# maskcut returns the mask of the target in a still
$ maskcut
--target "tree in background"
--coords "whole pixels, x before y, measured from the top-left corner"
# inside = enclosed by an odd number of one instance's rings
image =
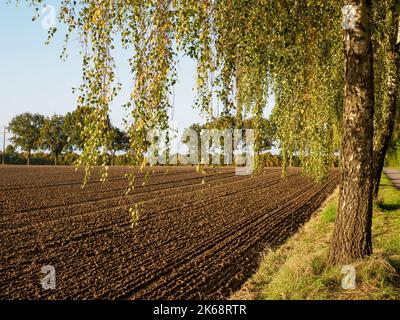
[[[263,118],[257,122],[260,124],[257,127],[255,118],[241,119],[223,112],[219,117],[214,117],[209,121],[202,125],[197,123],[192,124],[189,128],[195,131],[199,138],[202,129],[215,129],[219,130],[232,129],[240,129],[244,130],[249,129],[254,129],[255,133],[258,137],[258,148],[256,157],[256,161],[259,155],[271,149],[275,145],[276,135],[276,126],[269,119]],[[199,139],[198,145],[199,159],[201,159],[201,139]],[[223,141],[221,137],[221,146],[223,149]]]
[[[10,145],[7,146],[5,152],[6,156],[12,158],[10,157],[14,157],[18,156],[18,154],[14,146],[10,144]]]
[[[30,165],[31,152],[39,147],[40,137],[40,130],[43,124],[44,120],[44,116],[37,114],[28,113],[24,113],[14,117],[9,124],[9,127],[13,134],[11,141],[15,146],[20,147],[23,151],[27,152],[27,164]]]
[[[64,124],[65,120],[65,117],[60,115],[53,115],[53,116],[46,118],[43,123],[42,127],[40,130],[40,137],[39,144],[40,148],[46,150],[50,150],[54,155],[54,164],[57,165],[58,163],[58,156],[66,149],[67,145],[67,137],[64,130],[65,126]]]
[[[76,111],[67,113],[66,116],[60,115],[54,115],[46,118],[42,115],[36,114],[26,113],[18,115],[10,122],[10,129],[14,134],[10,141],[14,144],[7,146],[15,151],[15,147],[19,147],[28,153],[28,164],[30,163],[32,151],[37,149],[48,150],[54,155],[54,163],[56,166],[59,162],[59,157],[63,151],[69,151],[66,163],[73,164],[79,155],[72,153],[75,150],[82,150],[85,140],[82,132],[83,122],[85,119],[85,108],[78,108]],[[108,126],[104,133],[107,138],[107,143],[101,147],[111,153],[111,162],[114,163],[114,157],[117,151],[127,151],[129,148],[129,139],[127,133],[112,125],[108,118]],[[15,152],[14,159],[17,159],[18,153]]]
[[[84,140],[82,136],[82,131],[84,122],[85,108],[83,107],[78,107],[74,112],[69,112],[65,115],[65,119],[63,129],[64,133],[67,137],[67,146],[70,151],[77,150],[83,150]]]
[[[6,162],[10,164],[20,163],[24,163],[23,158],[22,160],[21,154],[17,152],[17,151],[13,144],[9,144],[6,148],[5,157],[6,155]]]
[[[110,154],[111,162],[112,167],[114,164],[114,159],[116,152],[121,151],[128,151],[129,149],[129,138],[126,132],[123,131],[116,127],[112,126],[111,125],[110,141],[108,149],[111,151],[111,156]]]

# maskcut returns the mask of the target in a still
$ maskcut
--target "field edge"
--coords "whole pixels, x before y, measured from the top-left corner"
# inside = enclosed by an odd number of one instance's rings
[[[349,290],[342,289],[342,282],[343,276],[341,267],[327,267],[327,261],[330,241],[333,231],[338,195],[338,187],[323,205],[300,230],[277,249],[267,249],[255,274],[244,284],[240,290],[231,295],[230,299],[237,300],[336,300],[364,300],[368,299],[381,300],[400,300],[400,191],[395,189],[387,177],[383,175],[378,199],[374,205],[373,236],[374,253],[370,257],[353,263],[356,273],[356,288]]]

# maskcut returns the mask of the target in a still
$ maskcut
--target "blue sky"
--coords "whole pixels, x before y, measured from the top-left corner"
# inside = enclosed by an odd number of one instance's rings
[[[0,62],[0,127],[7,125],[12,118],[17,114],[25,112],[37,112],[45,115],[62,114],[74,110],[76,101],[71,88],[79,86],[81,77],[81,59],[79,55],[79,43],[75,40],[71,41],[68,50],[68,61],[61,61],[59,57],[61,52],[63,39],[63,26],[57,25],[59,31],[50,45],[45,45],[47,33],[40,23],[43,17],[32,23],[33,10],[22,0],[17,7],[14,0],[12,4],[0,3],[0,25],[1,39]],[[195,122],[202,121],[198,111],[192,108],[195,97],[195,63],[188,58],[182,57],[178,66],[178,73],[179,79],[175,89],[174,119],[179,128],[184,128]],[[118,72],[123,88],[119,96],[111,108],[111,119],[115,125],[122,126],[122,120],[125,115],[122,106],[128,99],[132,82],[128,64],[129,52],[119,51],[116,57]],[[59,8],[58,1],[47,1],[49,5]]]

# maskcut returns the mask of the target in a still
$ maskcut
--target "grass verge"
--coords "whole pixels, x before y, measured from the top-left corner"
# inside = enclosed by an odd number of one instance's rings
[[[259,299],[382,299],[400,299],[400,191],[394,188],[386,177],[382,177],[378,201],[374,207],[373,228],[372,226],[374,252],[372,256],[353,263],[356,273],[356,288],[348,290],[342,289],[342,267],[327,267],[327,261],[330,241],[332,236],[338,198],[337,190],[327,201],[322,209],[311,218],[296,235],[292,237],[283,245],[275,250],[268,250],[263,257],[259,269],[249,281],[239,291],[232,295],[231,299],[244,299],[248,300]]]

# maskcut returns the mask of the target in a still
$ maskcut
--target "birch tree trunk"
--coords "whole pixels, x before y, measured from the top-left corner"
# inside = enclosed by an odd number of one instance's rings
[[[343,127],[341,155],[342,177],[340,188],[339,203],[329,259],[330,264],[348,263],[372,253],[371,235],[372,213],[372,204],[373,128],[374,88],[373,65],[373,57],[370,27],[370,18],[371,0],[348,0],[344,2],[351,14],[350,23],[344,26],[345,79],[344,98]]]

